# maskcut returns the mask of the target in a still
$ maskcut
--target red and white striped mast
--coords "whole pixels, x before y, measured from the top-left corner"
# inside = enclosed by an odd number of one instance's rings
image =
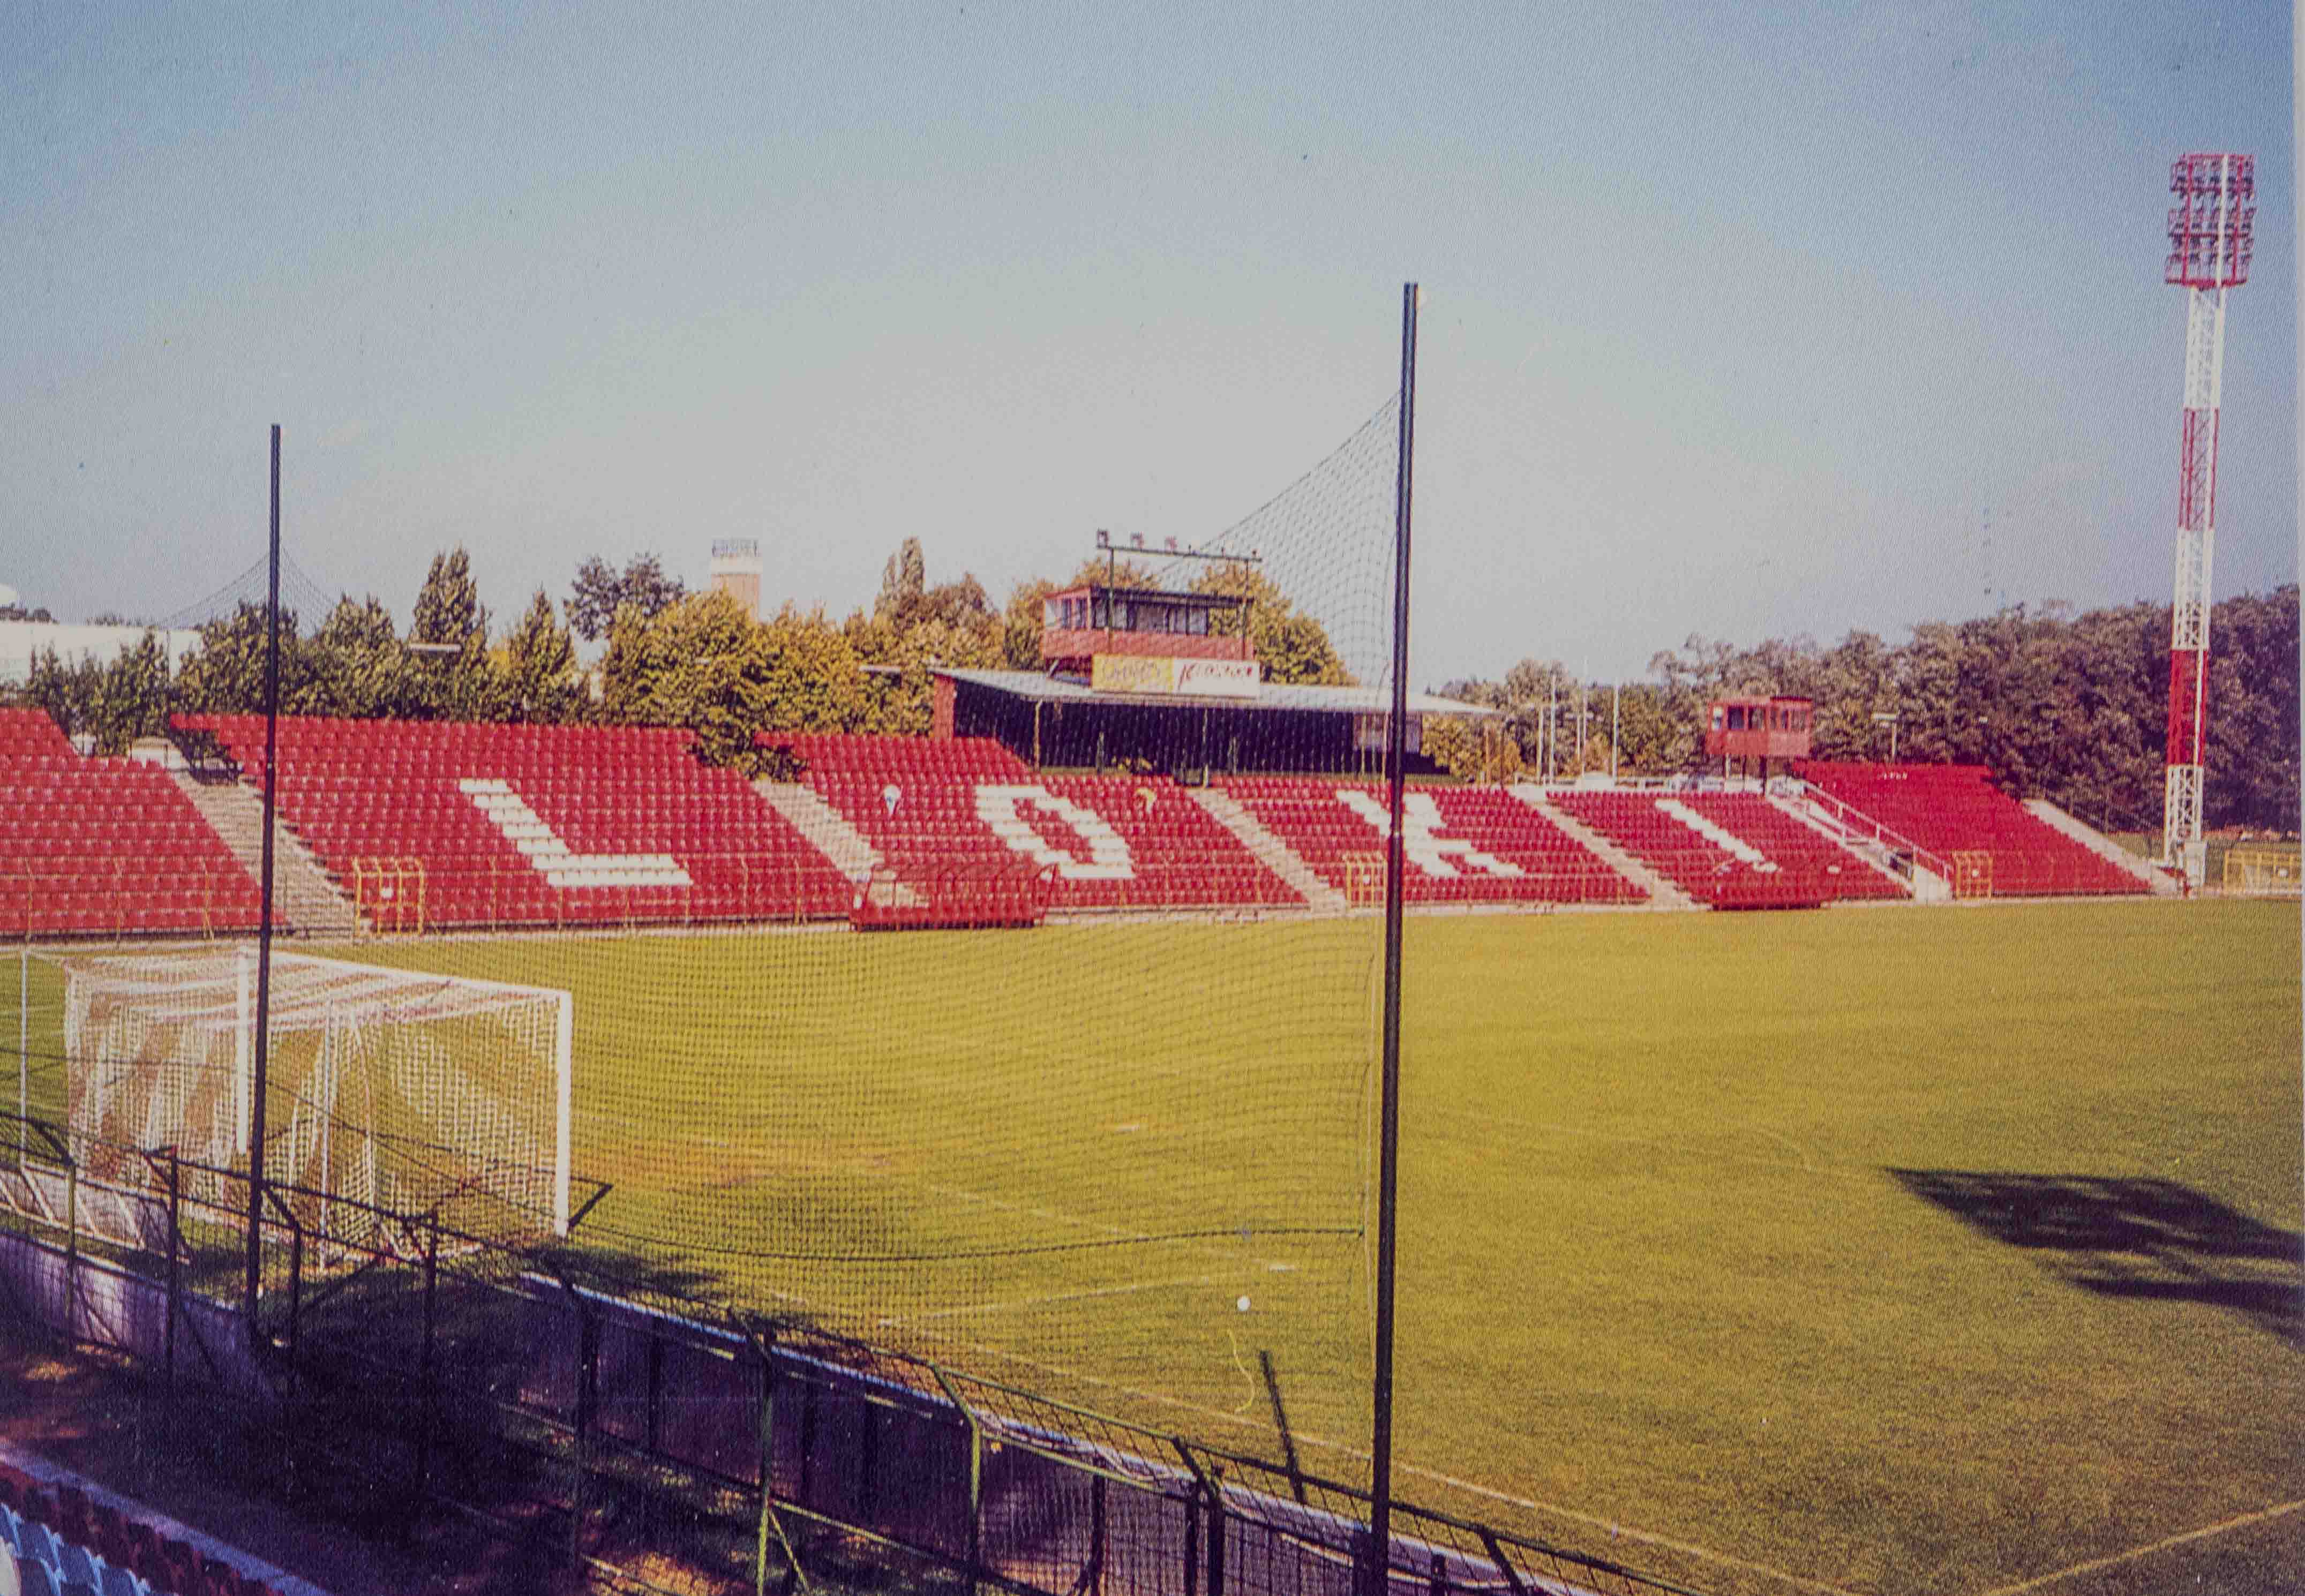
[[[2246,282],[2250,259],[2254,211],[2252,157],[2225,153],[2185,154],[2173,165],[2168,232],[2171,246],[2164,281],[2189,289],[2183,424],[2167,727],[2163,865],[2182,871],[2190,890],[2199,888],[2207,870],[2202,814],[2217,439],[2227,290]]]

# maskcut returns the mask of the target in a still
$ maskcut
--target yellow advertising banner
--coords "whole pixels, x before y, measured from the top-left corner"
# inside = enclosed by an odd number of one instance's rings
[[[1093,656],[1091,687],[1099,692],[1152,693],[1172,693],[1175,690],[1175,660],[1170,658],[1119,655],[1100,653]]]
[[[1091,687],[1101,692],[1209,697],[1247,698],[1258,695],[1262,675],[1255,662],[1099,653],[1092,657]]]

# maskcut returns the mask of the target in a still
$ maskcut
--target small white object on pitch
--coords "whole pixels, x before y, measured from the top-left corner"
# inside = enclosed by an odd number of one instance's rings
[[[1243,1295],[1237,1298],[1236,1305],[1238,1312],[1247,1312],[1251,1307],[1251,1300],[1249,1296]]]

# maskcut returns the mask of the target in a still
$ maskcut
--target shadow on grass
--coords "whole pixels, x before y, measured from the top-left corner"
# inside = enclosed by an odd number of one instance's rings
[[[2044,1264],[2069,1285],[2104,1295],[2202,1303],[2236,1312],[2257,1328],[2296,1345],[2305,1346],[2305,1236],[2254,1219],[2192,1188],[2158,1177],[2109,1177],[2001,1172],[1891,1168],[1887,1172],[1914,1195],[1946,1211],[1995,1242],[2044,1254]]]

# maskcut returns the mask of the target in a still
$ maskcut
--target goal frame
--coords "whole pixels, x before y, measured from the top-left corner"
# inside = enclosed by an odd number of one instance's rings
[[[1385,853],[1372,852],[1355,852],[1344,854],[1340,862],[1344,877],[1343,887],[1348,906],[1351,908],[1382,907],[1384,904],[1387,862]]]
[[[441,982],[465,991],[549,1005],[551,1014],[550,1068],[553,1124],[550,1180],[551,1231],[565,1239],[572,1225],[574,998],[565,989],[332,958],[318,955],[275,950],[270,954],[276,986],[281,972],[305,970],[412,983]],[[232,1143],[242,1159],[249,1153],[253,1116],[255,1006],[257,953],[253,945],[242,944],[234,958],[231,1087]],[[118,961],[149,962],[166,959],[167,953],[158,949],[137,954],[64,953],[46,955],[65,976],[67,997],[77,970]],[[303,1023],[283,1026],[275,1007],[272,1035],[298,1034],[316,1028]],[[179,950],[188,957],[215,957],[217,950]],[[67,1064],[75,1074],[85,1065],[76,1057]],[[423,1020],[392,1019],[391,1023],[423,1023]]]
[[[2224,892],[2235,896],[2299,900],[2305,877],[2301,877],[2301,847],[2299,844],[2255,842],[2233,844],[2224,858],[2222,877]]]
[[[1987,850],[1957,850],[1949,853],[1948,860],[1953,872],[1950,887],[1954,899],[1990,899],[1995,896],[1994,875],[1994,854]]]

